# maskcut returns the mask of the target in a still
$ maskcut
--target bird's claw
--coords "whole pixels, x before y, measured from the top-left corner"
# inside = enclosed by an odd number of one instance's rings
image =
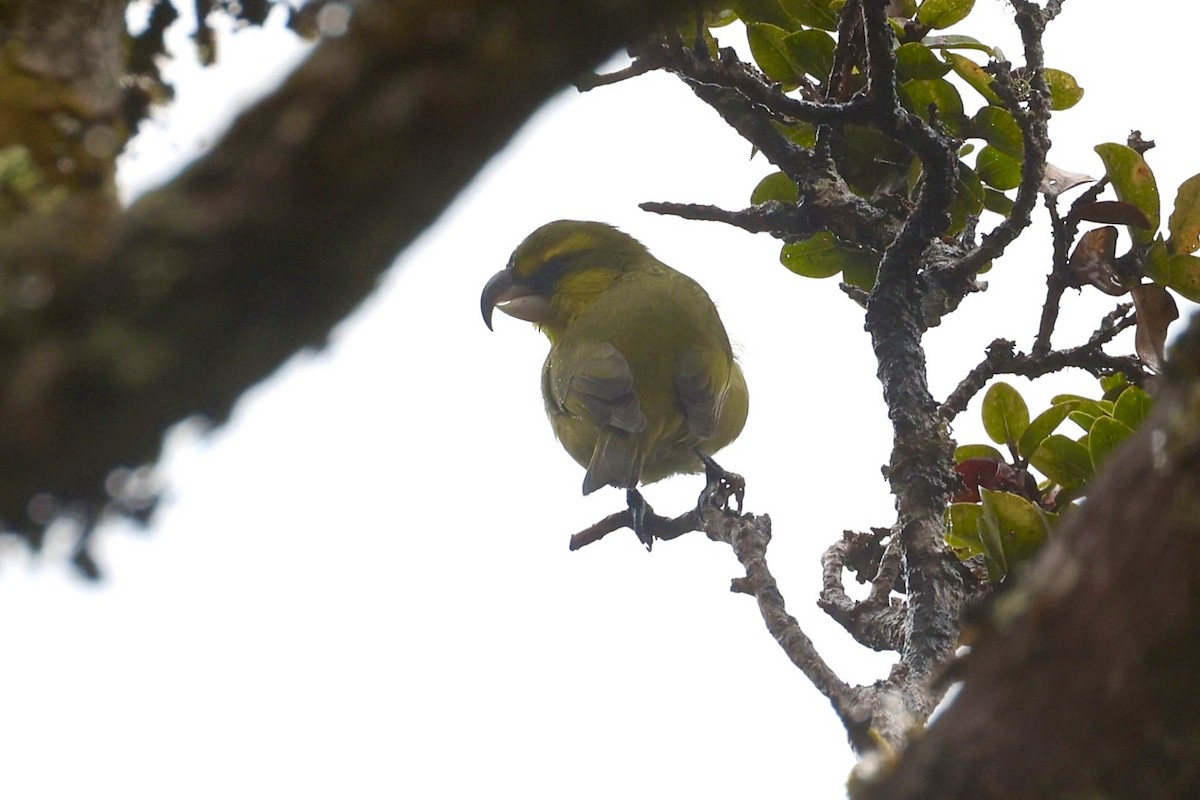
[[[647,515],[653,513],[651,508],[637,489],[627,489],[627,502],[632,519],[631,526],[640,541],[646,548],[648,552],[652,551],[653,539],[653,534],[646,525]]]
[[[738,515],[742,513],[745,490],[745,481],[742,476],[724,469],[705,453],[697,452],[705,467],[707,485],[698,498],[697,511],[702,517],[705,507],[713,507],[723,511],[730,511],[730,499],[735,500]]]

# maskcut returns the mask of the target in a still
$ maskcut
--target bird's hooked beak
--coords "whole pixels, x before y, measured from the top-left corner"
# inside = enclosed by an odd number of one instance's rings
[[[497,307],[506,314],[515,318],[537,323],[547,319],[551,311],[550,299],[530,286],[516,282],[513,271],[506,268],[493,275],[484,287],[481,297],[481,312],[486,325],[491,331],[493,310]]]

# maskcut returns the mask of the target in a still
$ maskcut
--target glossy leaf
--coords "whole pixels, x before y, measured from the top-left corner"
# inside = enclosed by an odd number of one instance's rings
[[[909,42],[900,46],[896,52],[896,65],[897,77],[901,82],[917,79],[930,79],[941,78],[951,69],[950,65],[938,58],[931,49],[923,44],[915,42]]]
[[[1004,456],[997,449],[989,445],[983,444],[969,444],[958,446],[955,451],[954,456],[955,463],[960,463],[967,460],[983,458],[992,459],[998,461],[1004,461]]]
[[[1011,572],[1014,566],[1030,559],[1038,552],[1050,534],[1050,524],[1045,513],[1029,500],[1009,492],[998,492],[982,489],[981,494],[983,515],[989,526],[994,525],[998,532],[1006,572]]]
[[[1168,255],[1168,249],[1161,240],[1157,240],[1151,247],[1144,262],[1145,273],[1158,284],[1167,287],[1194,302],[1200,302],[1200,257],[1188,254]]]
[[[1122,422],[1112,417],[1099,417],[1095,422],[1088,434],[1088,445],[1089,455],[1094,469],[1098,470],[1110,453],[1132,434],[1133,430]]]
[[[821,30],[808,29],[789,34],[783,41],[788,60],[797,71],[810,75],[823,84],[827,83],[834,61],[835,42],[829,34]]]
[[[780,4],[787,13],[797,21],[808,26],[834,32],[837,28],[837,14],[833,11],[829,0],[780,0]]]
[[[1021,182],[1022,168],[1021,162],[989,145],[981,149],[976,160],[976,170],[981,181],[998,190],[1005,190],[1017,188]]]
[[[915,15],[918,5],[917,0],[891,0],[887,10],[890,18],[906,19],[910,19]]]
[[[805,277],[816,278],[826,278],[838,274],[848,267],[861,266],[864,261],[878,262],[878,257],[869,250],[855,248],[839,240],[830,231],[822,231],[805,240],[786,244],[781,249],[780,261],[790,270]]]
[[[991,88],[993,76],[984,71],[982,67],[970,59],[953,52],[947,52],[945,56],[958,76],[976,91],[990,104],[1003,105],[1000,99]]]
[[[1006,217],[1010,215],[1014,206],[1014,200],[998,190],[984,186],[985,193],[984,204],[985,209],[999,214]]]
[[[790,16],[783,9],[778,0],[734,0],[731,4],[739,19],[746,23],[748,28],[751,23],[765,23],[786,29],[791,27],[794,23]]]
[[[982,405],[982,419],[985,432],[994,443],[1015,446],[1030,423],[1028,407],[1017,390],[1006,382],[996,382],[989,389],[984,397]]]
[[[1067,489],[1077,487],[1092,478],[1093,472],[1090,456],[1086,446],[1061,434],[1050,434],[1042,443],[1030,458],[1030,464],[1053,482]]]
[[[1139,387],[1130,385],[1118,398],[1114,406],[1113,417],[1132,429],[1137,429],[1149,415],[1153,402],[1151,395]]]
[[[991,56],[996,57],[996,49],[981,42],[977,39],[968,35],[946,34],[948,35],[928,36],[922,40],[922,44],[932,49],[972,49],[984,52]]]
[[[1066,418],[1069,413],[1076,407],[1077,403],[1066,403],[1052,406],[1041,413],[1031,421],[1019,439],[1017,447],[1018,454],[1024,458],[1029,458],[1049,435],[1051,435]]]
[[[1106,167],[1106,172],[1119,199],[1139,208],[1150,222],[1150,228],[1130,227],[1130,234],[1136,243],[1150,243],[1160,222],[1160,199],[1154,175],[1140,154],[1127,146],[1115,143],[1105,143],[1094,147]]]
[[[1057,69],[1048,68],[1043,71],[1050,93],[1050,104],[1051,110],[1058,111],[1070,108],[1078,103],[1084,95],[1084,90],[1078,84],[1074,77],[1068,73]]]
[[[983,106],[972,119],[969,128],[970,135],[984,140],[997,150],[1019,161],[1024,159],[1024,144],[1023,133],[1009,110],[994,106]]]
[[[940,78],[926,80],[911,80],[901,84],[901,99],[904,107],[927,121],[931,120],[930,108],[935,106],[939,118],[948,131],[955,135],[961,134],[967,125],[962,99],[957,89],[947,80]]]
[[[1180,185],[1175,201],[1174,208],[1168,220],[1169,237],[1167,243],[1170,254],[1190,254],[1200,248],[1200,174],[1187,179]]]
[[[975,503],[952,503],[949,508],[949,524],[946,534],[946,543],[950,548],[964,552],[959,557],[968,557],[986,554],[980,535],[980,523],[983,512],[982,506]]]
[[[974,0],[924,0],[917,10],[916,19],[923,25],[934,30],[947,28],[966,18],[974,7]]]
[[[798,187],[794,181],[780,171],[765,176],[756,186],[751,195],[751,204],[756,205],[772,200],[778,201],[787,204],[795,204],[798,200]]]
[[[1177,305],[1166,289],[1155,283],[1137,285],[1132,291],[1137,317],[1137,324],[1135,336],[1135,351],[1144,364],[1155,372],[1161,372],[1165,356],[1165,344],[1168,326],[1179,316]]]
[[[795,86],[797,82],[797,75],[787,55],[787,50],[784,41],[788,34],[785,29],[766,23],[751,23],[746,26],[748,43],[755,62],[768,78],[786,86]]]

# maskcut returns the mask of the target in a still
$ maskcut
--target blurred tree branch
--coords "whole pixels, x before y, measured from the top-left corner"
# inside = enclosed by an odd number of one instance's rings
[[[10,45],[0,86],[31,125],[0,131],[0,147],[29,147],[43,172],[72,190],[49,214],[32,211],[10,219],[0,233],[0,284],[6,288],[0,319],[0,520],[36,544],[45,519],[31,519],[26,510],[31,497],[47,495],[89,520],[114,501],[103,488],[111,469],[152,462],[168,426],[194,414],[221,422],[241,393],[301,348],[321,345],[331,328],[367,296],[397,253],[420,233],[543,101],[616,50],[657,30],[696,2],[509,0],[369,0],[356,6],[346,34],[324,40],[280,88],[243,114],[214,149],[167,184],[121,212],[112,201],[111,166],[128,130],[119,113],[124,3],[25,2],[4,11],[0,35]],[[98,162],[90,173],[62,160],[68,145]],[[92,30],[93,49],[68,57],[81,28]]]

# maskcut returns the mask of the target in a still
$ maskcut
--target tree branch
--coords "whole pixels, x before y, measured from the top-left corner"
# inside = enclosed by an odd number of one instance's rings
[[[367,0],[356,6],[348,33],[324,41],[278,90],[242,115],[208,155],[121,215],[69,203],[53,217],[29,217],[0,234],[1,278],[15,281],[35,279],[49,288],[47,303],[8,309],[0,319],[0,460],[6,475],[0,490],[0,519],[35,542],[41,528],[25,514],[30,497],[47,492],[93,516],[111,499],[102,487],[110,469],[153,461],[167,427],[193,414],[222,422],[242,390],[267,376],[298,349],[323,344],[331,328],[369,294],[398,251],[415,238],[546,98],[624,43],[642,38],[697,2],[506,0],[465,0],[450,5],[432,0]]]

